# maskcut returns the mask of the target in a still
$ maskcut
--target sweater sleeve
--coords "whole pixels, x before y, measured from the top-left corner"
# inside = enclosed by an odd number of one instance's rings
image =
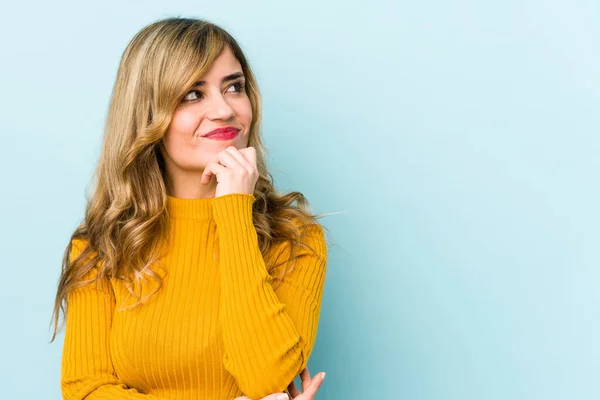
[[[144,394],[133,388],[129,388],[117,379],[111,360],[109,344],[109,336],[115,300],[109,279],[103,279],[78,288],[70,292],[67,297],[67,312],[61,371],[61,387],[63,398],[67,400],[78,400],[82,399],[91,400],[161,400],[157,397]],[[70,256],[71,261],[81,253],[84,245],[84,241],[75,239]],[[82,280],[89,280],[98,275],[96,266]]]
[[[275,290],[259,247],[258,238],[252,219],[252,205],[255,199],[252,194],[234,193],[215,198],[213,212],[219,239],[221,289],[220,317],[225,353],[223,361],[225,369],[233,375],[243,394],[253,399],[259,399],[269,394],[283,391],[306,366],[316,338],[326,271],[327,249],[321,225],[311,226],[304,239],[316,252],[302,249],[297,254],[293,270]]]

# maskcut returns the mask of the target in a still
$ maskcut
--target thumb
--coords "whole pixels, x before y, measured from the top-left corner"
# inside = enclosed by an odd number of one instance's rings
[[[281,393],[277,393],[271,394],[259,400],[288,400],[291,398],[286,393],[280,392]]]
[[[289,396],[285,393],[274,393],[260,399],[261,400],[288,400]],[[253,400],[246,396],[241,396],[243,397],[238,397],[234,400]],[[279,397],[279,396],[284,396],[280,398]]]

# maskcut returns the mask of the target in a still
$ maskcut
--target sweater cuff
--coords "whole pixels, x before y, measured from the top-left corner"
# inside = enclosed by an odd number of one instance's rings
[[[213,204],[213,217],[219,229],[221,235],[226,235],[235,234],[235,232],[245,231],[250,228],[254,229],[252,214],[252,207],[253,203],[256,199],[254,195],[246,193],[231,193],[226,195],[220,196],[215,198]]]

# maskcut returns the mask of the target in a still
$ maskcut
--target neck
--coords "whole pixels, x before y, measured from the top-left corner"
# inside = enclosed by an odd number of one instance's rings
[[[215,199],[214,197],[196,198],[186,198],[174,197],[169,195],[167,198],[167,204],[168,214],[170,218],[182,219],[189,219],[204,220],[213,218],[212,204]]]
[[[216,178],[213,175],[209,184],[204,184],[200,183],[201,178],[203,171],[199,172],[195,171],[191,172],[180,171],[174,176],[170,176],[166,184],[167,190],[167,194],[172,197],[183,199],[196,199],[213,198],[215,197],[217,182]]]

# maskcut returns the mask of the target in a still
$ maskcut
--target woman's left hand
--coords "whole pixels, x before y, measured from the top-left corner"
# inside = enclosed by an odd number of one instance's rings
[[[301,372],[300,376],[302,380],[302,384],[303,392],[300,392],[296,387],[294,381],[289,384],[287,388],[291,396],[290,400],[314,400],[317,392],[324,380],[325,373],[318,373],[312,379],[307,367]],[[258,400],[277,400],[280,395],[284,395],[284,393],[274,393]],[[235,398],[234,400],[253,400],[245,396]]]
[[[235,146],[229,146],[218,154],[217,161],[209,162],[205,168],[201,178],[201,183],[206,184],[210,183],[212,175],[216,176],[217,182],[215,197],[223,196],[227,194],[240,193],[244,193],[253,194],[259,175],[256,162],[256,149],[252,147],[243,148],[238,150]]]
[[[300,375],[302,382],[302,386],[303,392],[300,392],[296,387],[294,381],[291,382],[287,389],[294,400],[313,400],[324,379],[325,373],[323,372],[317,374],[311,378],[310,373],[307,366],[301,373]]]

